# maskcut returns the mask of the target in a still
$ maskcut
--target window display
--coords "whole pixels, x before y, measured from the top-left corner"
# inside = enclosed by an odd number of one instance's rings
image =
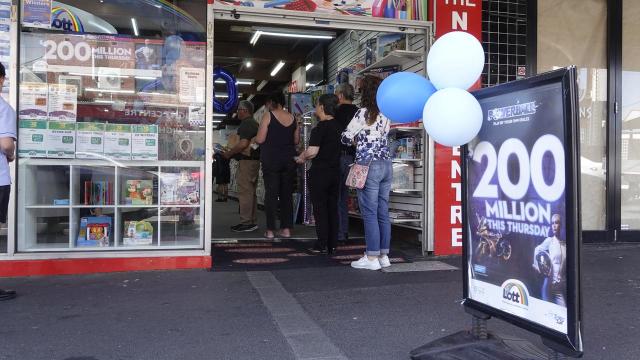
[[[204,215],[201,189],[204,189],[206,68],[206,1],[184,0],[168,4],[143,1],[120,2],[101,7],[99,3],[75,1],[57,2],[46,1],[30,2],[24,0],[20,36],[18,104],[19,124],[18,159],[18,251],[59,250],[143,249],[171,247],[200,249],[204,247]]]

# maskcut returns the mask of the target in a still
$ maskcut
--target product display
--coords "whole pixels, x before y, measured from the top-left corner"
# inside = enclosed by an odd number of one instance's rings
[[[112,225],[112,221],[111,217],[105,216],[93,216],[89,217],[82,217],[80,220],[79,232],[76,241],[76,246],[81,247],[106,247],[110,246],[110,240]]]
[[[153,227],[150,222],[146,221],[126,221],[124,225],[124,230],[123,245],[128,246],[151,245],[153,242],[153,237],[154,231]]]
[[[386,35],[380,35],[377,39],[376,50],[377,48],[377,58],[381,59],[386,56],[391,52],[397,50],[408,50],[408,40],[406,34],[388,34]]]
[[[46,133],[44,147],[46,150],[46,156],[49,158],[75,158],[76,145],[75,140],[76,132],[74,123],[66,122],[60,122],[48,121],[48,130]]]
[[[133,205],[152,205],[154,192],[153,191],[153,180],[127,180],[126,182],[125,195],[124,199],[126,204]]]
[[[18,150],[17,152],[19,157],[47,157],[47,149],[45,140],[47,136],[47,121],[29,120],[19,120],[19,133]]]
[[[113,198],[113,183],[109,181],[85,181],[82,191],[81,196],[84,205],[112,205],[114,201]]]
[[[98,159],[102,158],[104,151],[104,139],[105,123],[96,123],[82,122],[76,124],[76,158],[91,159]]]
[[[179,173],[163,173],[160,178],[161,186],[161,191],[160,200],[162,205],[197,205],[200,201],[200,173],[191,173],[187,171],[183,171]]]
[[[132,160],[158,160],[158,125],[132,125]]]
[[[392,190],[409,189],[414,189],[414,166],[410,164],[402,163],[393,163],[393,176],[391,188]]]
[[[121,160],[131,160],[131,125],[113,124],[106,124],[106,131],[104,135],[104,155],[110,158]]]

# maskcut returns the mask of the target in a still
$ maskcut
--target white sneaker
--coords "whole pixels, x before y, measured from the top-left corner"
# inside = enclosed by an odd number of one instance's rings
[[[378,270],[382,269],[380,263],[377,259],[373,260],[369,260],[367,256],[366,255],[364,256],[358,260],[351,263],[351,267],[359,269]]]
[[[381,267],[383,268],[390,267],[391,265],[389,258],[387,255],[381,255],[378,259]]]

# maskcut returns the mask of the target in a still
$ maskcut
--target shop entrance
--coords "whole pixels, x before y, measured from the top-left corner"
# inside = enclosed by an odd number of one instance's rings
[[[337,83],[350,83],[355,89],[355,105],[359,103],[358,84],[365,73],[385,77],[396,71],[411,71],[424,74],[424,64],[430,40],[429,28],[398,28],[377,20],[342,22],[324,22],[298,15],[293,19],[285,16],[274,17],[254,12],[216,11],[214,25],[214,65],[236,76],[238,100],[250,101],[254,109],[253,119],[257,124],[265,111],[264,105],[270,93],[285,92],[286,107],[302,124],[300,151],[304,149],[310,132],[316,123],[313,113],[315,99],[325,93],[333,93]],[[428,169],[428,141],[420,124],[397,127],[391,134],[394,157],[394,183],[390,204],[394,241],[415,254],[423,254],[428,251],[427,234],[426,188]],[[238,186],[238,171],[241,157],[232,158],[228,162],[216,155],[214,167],[212,210],[212,238],[215,253],[216,245],[249,241],[263,241],[266,224],[264,209],[264,184],[261,171],[258,179],[256,189],[258,207],[256,228],[232,228],[240,223],[238,196],[241,190]],[[305,166],[299,166],[294,184],[293,210],[294,226],[291,237],[297,241],[310,242],[316,238],[311,202],[308,193]],[[214,113],[213,138],[214,148],[231,148],[238,140],[237,133],[245,110],[241,114],[235,109],[229,113]],[[349,215],[349,240],[363,242],[364,229],[358,210],[356,194],[352,192],[347,200]],[[225,82],[218,80],[214,85],[217,99],[223,102],[228,100],[229,93]]]

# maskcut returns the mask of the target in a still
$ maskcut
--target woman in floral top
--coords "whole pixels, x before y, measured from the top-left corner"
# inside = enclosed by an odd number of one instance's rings
[[[381,82],[379,78],[371,76],[366,76],[363,81],[362,90],[361,108],[356,114],[342,135],[342,144],[356,144],[356,163],[370,166],[364,189],[358,189],[358,201],[365,228],[366,254],[360,259],[351,263],[352,267],[361,269],[378,270],[382,267],[391,266],[388,256],[390,247],[391,227],[388,210],[388,203],[392,180],[392,165],[390,152],[388,144],[388,135],[390,127],[390,121],[379,111],[376,100],[377,90]]]

